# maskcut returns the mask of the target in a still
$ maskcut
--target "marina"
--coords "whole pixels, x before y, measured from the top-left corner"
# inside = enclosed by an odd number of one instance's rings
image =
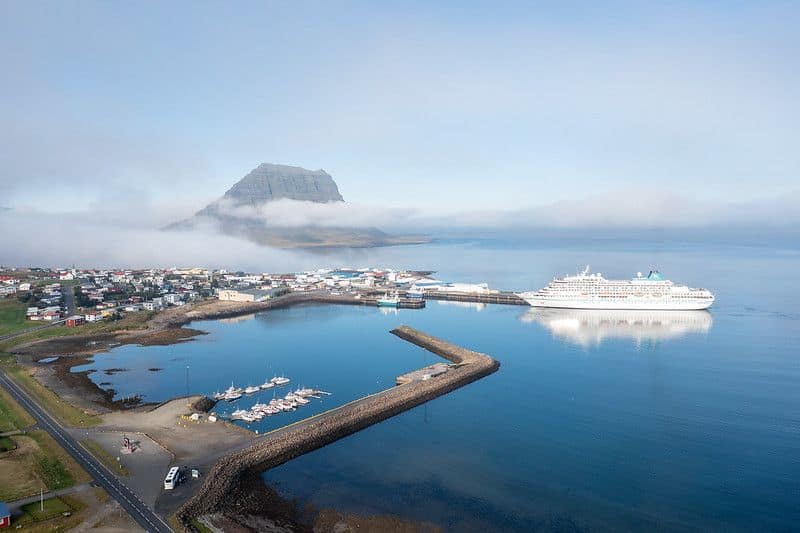
[[[240,477],[244,472],[254,470],[267,470],[361,430],[493,373],[500,367],[499,362],[488,356],[452,344],[406,326],[401,326],[391,331],[396,336],[459,364],[450,370],[432,377],[427,373],[428,379],[412,380],[357,400],[263,436],[257,443],[242,451],[220,459],[205,478],[202,488],[180,508],[176,517],[186,527],[190,527],[191,520],[197,516],[228,507],[233,499],[240,498]]]

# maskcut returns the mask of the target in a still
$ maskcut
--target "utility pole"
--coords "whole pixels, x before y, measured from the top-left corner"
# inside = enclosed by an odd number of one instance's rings
[[[189,365],[186,365],[186,396],[188,400],[189,394]]]
[[[40,487],[40,512],[43,512],[43,488]]]

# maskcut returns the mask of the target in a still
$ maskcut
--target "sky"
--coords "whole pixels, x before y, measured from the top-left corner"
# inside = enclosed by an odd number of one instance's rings
[[[329,171],[350,206],[338,213],[319,209],[307,215],[317,222],[326,220],[422,227],[530,225],[688,226],[799,223],[795,206],[800,199],[800,62],[800,6],[795,2],[234,2],[75,2],[8,1],[0,3],[0,205],[37,220],[106,222],[126,228],[153,228],[186,217],[217,197],[262,161]],[[5,234],[13,228],[5,215]]]
[[[382,206],[440,208],[450,211],[530,207],[611,190],[663,188],[705,201],[739,202],[797,191],[800,153],[798,149],[800,10],[796,3],[744,2],[592,3],[362,2],[8,2],[0,3],[0,54],[4,75],[0,86],[3,205],[40,207],[52,203],[77,208],[139,194],[158,204],[180,198],[204,205],[262,161],[292,164],[331,172],[348,201]]]

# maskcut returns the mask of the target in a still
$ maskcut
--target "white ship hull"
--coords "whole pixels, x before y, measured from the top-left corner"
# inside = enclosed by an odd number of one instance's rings
[[[672,282],[663,278],[657,270],[652,270],[645,278],[639,272],[635,278],[628,280],[610,280],[603,278],[601,273],[589,274],[589,266],[579,275],[553,279],[546,287],[536,291],[517,294],[532,307],[571,309],[692,311],[708,309],[714,302],[715,298],[711,292],[705,289],[690,288],[684,285],[676,285]]]
[[[528,304],[534,307],[549,308],[578,309],[623,310],[703,310],[707,309],[713,304],[713,300],[706,300],[695,302],[677,302],[665,299],[660,300],[630,297],[623,301],[602,301],[593,298],[581,299],[545,299],[519,294]]]

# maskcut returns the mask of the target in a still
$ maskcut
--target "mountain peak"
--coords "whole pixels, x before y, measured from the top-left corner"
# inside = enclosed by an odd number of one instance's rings
[[[233,201],[234,205],[251,205],[255,206],[265,202],[284,198],[301,201],[309,201],[321,203],[344,201],[333,178],[323,170],[309,170],[301,167],[266,163],[262,163],[235,184],[225,193],[224,198]]]

